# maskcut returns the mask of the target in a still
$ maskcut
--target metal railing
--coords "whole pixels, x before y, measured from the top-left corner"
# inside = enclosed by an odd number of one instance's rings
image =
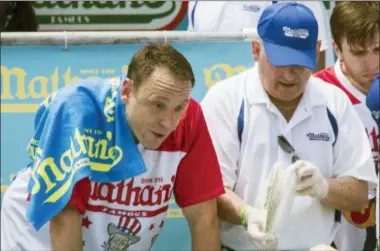
[[[169,43],[174,42],[205,42],[218,41],[222,42],[231,41],[248,41],[258,37],[256,30],[246,30],[248,31],[236,32],[201,32],[179,31],[108,31],[68,32],[64,31],[60,32],[5,32],[1,33],[1,46],[8,46],[35,45],[63,45],[66,47],[70,45],[100,45],[123,44],[134,44],[154,42],[165,42]]]

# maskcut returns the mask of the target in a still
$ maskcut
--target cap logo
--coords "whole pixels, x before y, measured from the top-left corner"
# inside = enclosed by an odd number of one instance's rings
[[[258,5],[254,4],[252,5],[244,4],[243,9],[243,11],[258,12],[260,11],[260,7]]]
[[[284,26],[283,28],[284,34],[285,36],[290,37],[305,39],[309,37],[309,31],[305,29],[292,29],[288,27]]]

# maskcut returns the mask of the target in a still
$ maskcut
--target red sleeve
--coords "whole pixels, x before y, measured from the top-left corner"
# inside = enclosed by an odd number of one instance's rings
[[[72,195],[70,201],[69,199],[68,205],[70,205],[76,208],[80,211],[81,214],[84,214],[87,208],[87,206],[91,191],[91,184],[89,178],[85,178],[76,183],[76,184],[73,189]],[[28,201],[30,201],[31,195],[32,194],[28,193],[27,200]]]
[[[224,188],[220,169],[217,158],[207,127],[200,105],[193,100],[188,109],[191,109],[184,122],[184,135],[186,144],[189,147],[185,147],[186,155],[180,163],[178,168],[174,186],[174,194],[178,205],[182,208],[203,202],[224,194]]]
[[[326,82],[330,83],[332,81],[331,76],[334,75],[334,68],[332,67],[327,67],[329,68],[325,68],[315,73],[314,72],[314,76],[321,79]]]
[[[91,183],[89,179],[88,178],[84,178],[75,184],[70,201],[67,203],[70,205],[77,208],[80,212],[82,214],[84,214],[87,208],[88,202],[90,196],[91,190]]]

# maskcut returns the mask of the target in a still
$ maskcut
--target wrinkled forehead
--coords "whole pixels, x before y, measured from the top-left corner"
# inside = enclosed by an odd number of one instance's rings
[[[179,80],[179,78],[172,73],[168,68],[164,67],[157,67],[151,74],[151,75],[146,78],[146,81],[149,82],[155,82],[159,84],[164,84],[168,86],[169,85],[173,85],[175,86]]]
[[[181,95],[188,95],[191,91],[191,85],[192,87],[191,81],[183,79],[171,73],[170,70],[163,68],[157,68],[150,76],[146,78],[140,88],[141,92],[148,93],[174,94]]]

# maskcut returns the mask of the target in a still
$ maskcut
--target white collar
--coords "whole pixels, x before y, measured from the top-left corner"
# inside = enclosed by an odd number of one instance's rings
[[[335,73],[337,78],[343,86],[345,88],[357,99],[362,103],[365,103],[366,97],[366,96],[355,87],[352,84],[348,78],[343,74],[339,60],[335,63],[334,67],[334,71]]]

